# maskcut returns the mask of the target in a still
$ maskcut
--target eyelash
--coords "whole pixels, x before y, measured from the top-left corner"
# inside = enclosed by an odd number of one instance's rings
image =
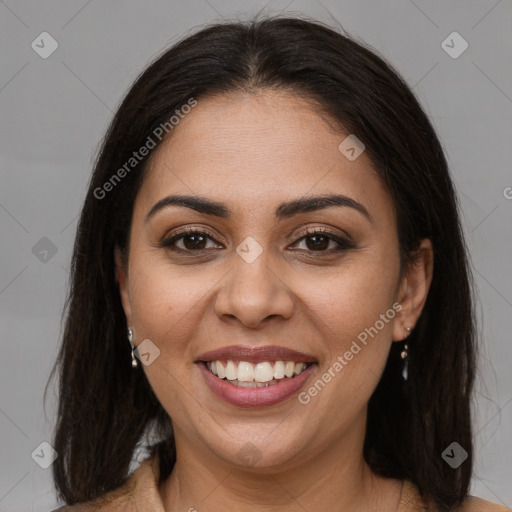
[[[317,251],[311,250],[305,250],[308,252],[322,254],[331,254],[341,252],[346,250],[355,249],[356,245],[349,239],[333,233],[323,228],[311,228],[298,235],[297,240],[293,243],[295,244],[315,235],[321,235],[327,237],[331,241],[338,243],[338,247],[333,249],[321,250]],[[207,237],[218,243],[214,236],[207,231],[201,230],[194,228],[188,228],[177,233],[172,236],[161,241],[158,245],[161,248],[165,248],[176,252],[189,253],[199,253],[209,249],[202,249],[194,250],[177,248],[173,244],[186,236],[193,235],[199,235]]]

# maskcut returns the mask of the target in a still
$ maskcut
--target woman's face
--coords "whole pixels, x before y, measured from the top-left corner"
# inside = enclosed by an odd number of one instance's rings
[[[359,156],[340,144],[349,134],[333,129],[311,104],[289,93],[264,91],[256,93],[203,98],[174,128],[169,139],[157,151],[135,202],[127,269],[123,269],[117,256],[119,285],[128,322],[134,329],[136,345],[142,343],[142,366],[157,397],[173,421],[177,443],[222,461],[241,466],[287,467],[346,442],[360,446],[364,436],[367,403],[381,376],[392,341],[404,339],[407,326],[413,327],[424,300],[421,264],[401,277],[395,213],[392,200],[380,182],[364,150]],[[190,207],[165,198],[187,195]],[[300,376],[282,378],[286,371],[304,372]],[[241,381],[241,387],[219,377],[227,372],[229,380]],[[211,359],[222,363],[215,363],[216,377],[209,368]],[[223,348],[223,353],[205,354]]]

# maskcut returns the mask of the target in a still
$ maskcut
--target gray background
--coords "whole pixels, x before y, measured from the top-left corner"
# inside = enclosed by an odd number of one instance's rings
[[[364,1],[348,0],[254,2],[227,0],[148,1],[144,2],[112,0],[22,1],[0,0],[0,47],[2,51],[0,70],[1,152],[0,222],[2,231],[0,289],[2,328],[0,367],[0,511],[47,511],[55,504],[50,469],[41,469],[30,456],[42,441],[50,441],[55,405],[53,389],[44,414],[42,394],[57,351],[61,315],[68,277],[68,267],[77,219],[97,146],[119,101],[135,77],[156,53],[200,25],[225,18],[247,18],[265,7],[264,13],[306,14],[337,28],[340,22],[348,32],[372,45],[400,71],[425,106],[444,144],[460,197],[464,224],[479,293],[482,340],[480,377],[477,385],[476,432],[477,454],[472,494],[512,506],[512,444],[512,378],[509,366],[512,359],[511,326],[512,310],[511,231],[512,199],[512,128],[512,3],[507,0],[452,0],[448,2],[413,0]],[[440,44],[455,30],[470,44],[459,58],[451,58]],[[43,60],[30,46],[46,30],[60,45],[51,56]],[[460,42],[449,43],[457,51]]]

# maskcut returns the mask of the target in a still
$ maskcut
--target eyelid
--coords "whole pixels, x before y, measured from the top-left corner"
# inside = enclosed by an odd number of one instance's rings
[[[348,242],[354,244],[352,239],[347,233],[343,232],[343,234],[334,232],[327,228],[319,226],[320,227],[309,227],[299,232],[296,236],[300,239],[307,235],[311,235],[320,234],[330,235],[335,238],[344,238]]]
[[[302,230],[296,235],[292,245],[299,243],[305,238],[319,234],[327,236],[331,240],[338,244],[337,248],[321,251],[305,251],[308,252],[322,254],[329,254],[333,252],[338,251],[356,248],[357,246],[349,235],[345,233],[343,234],[336,233],[324,227],[311,227],[311,226]],[[184,228],[168,236],[164,237],[157,247],[165,248],[169,248],[175,251],[189,253],[198,253],[209,249],[200,249],[196,251],[177,248],[174,244],[188,234],[192,234],[205,235],[217,244],[224,245],[216,239],[219,238],[207,229],[203,227],[196,226]]]
[[[217,244],[223,244],[218,239],[219,237],[211,232],[206,228],[197,226],[195,227],[187,227],[179,230],[170,234],[166,234],[162,239],[157,245],[158,247],[163,248],[171,248],[177,251],[190,252],[201,252],[199,251],[188,251],[176,248],[173,244],[187,235],[192,234],[205,235]]]

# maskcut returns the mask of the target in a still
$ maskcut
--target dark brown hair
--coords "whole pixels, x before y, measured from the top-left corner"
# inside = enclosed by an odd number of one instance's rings
[[[54,443],[59,456],[52,467],[58,491],[68,504],[90,500],[124,483],[136,448],[150,427],[157,427],[161,441],[150,446],[150,452],[160,454],[162,480],[170,474],[176,458],[170,419],[156,398],[142,370],[132,370],[125,319],[115,278],[114,248],[119,247],[127,258],[132,209],[150,156],[144,158],[108,191],[101,199],[97,193],[145,142],[150,134],[193,97],[197,101],[217,93],[246,92],[259,88],[285,89],[316,102],[329,117],[366,144],[366,152],[394,201],[402,262],[406,264],[422,239],[431,238],[434,249],[434,277],[424,310],[409,339],[409,378],[405,385],[401,377],[400,344],[394,342],[381,380],[370,401],[364,455],[372,470],[382,475],[412,481],[424,497],[433,499],[439,508],[446,511],[466,498],[472,472],[472,446],[470,402],[475,370],[475,332],[469,269],[454,190],[440,142],[415,96],[392,67],[363,45],[320,24],[300,19],[279,17],[242,23],[223,23],[210,26],[185,39],[163,53],[136,80],[117,111],[105,137],[94,170],[80,218],[72,259],[71,278],[62,343],[54,371],[58,371],[60,397]],[[467,460],[455,470],[440,455],[455,440],[470,454]]]

